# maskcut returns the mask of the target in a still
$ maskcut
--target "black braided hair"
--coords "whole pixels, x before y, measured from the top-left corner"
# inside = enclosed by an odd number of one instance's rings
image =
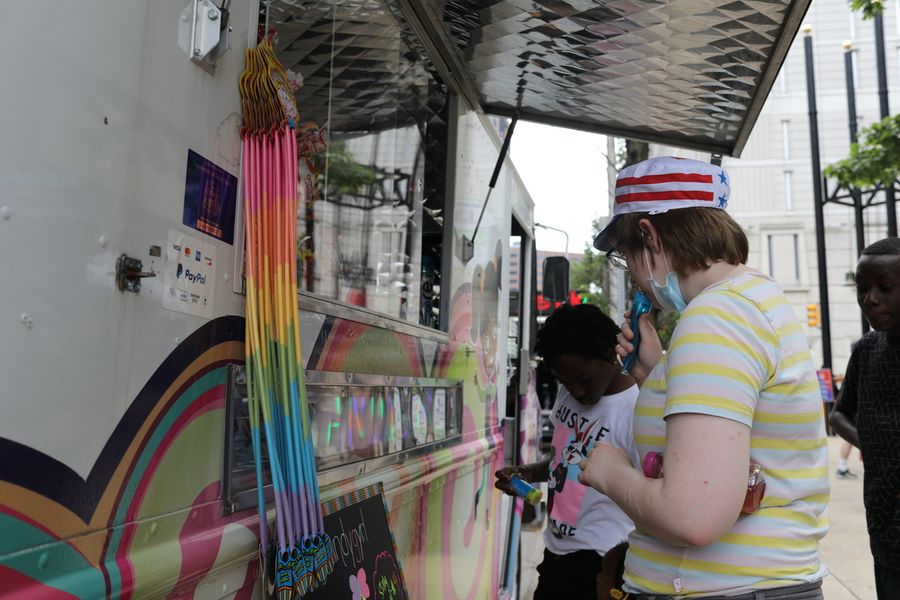
[[[861,254],[864,255],[900,255],[900,238],[896,237],[887,237],[871,244],[864,249]]]
[[[563,354],[574,354],[586,358],[608,358],[616,343],[616,337],[620,330],[613,320],[595,305],[585,304],[572,305],[563,304],[550,315],[538,333],[535,351],[547,361]]]

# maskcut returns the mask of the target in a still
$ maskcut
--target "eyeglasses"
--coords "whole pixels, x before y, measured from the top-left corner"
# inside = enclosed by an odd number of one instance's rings
[[[625,257],[622,253],[615,249],[610,249],[606,254],[606,258],[612,266],[618,269],[626,271],[628,270],[627,262]]]

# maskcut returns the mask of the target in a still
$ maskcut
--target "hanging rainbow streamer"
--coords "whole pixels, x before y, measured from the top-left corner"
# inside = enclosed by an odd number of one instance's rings
[[[330,539],[324,531],[318,491],[307,396],[303,376],[299,326],[296,235],[298,163],[296,130],[299,114],[282,65],[278,62],[269,39],[247,52],[247,67],[239,79],[244,123],[242,127],[244,207],[246,234],[246,356],[250,420],[258,487],[261,552],[267,553],[270,545],[262,478],[262,435],[264,431],[275,498],[275,593],[279,600],[303,596],[325,582],[337,559]]]

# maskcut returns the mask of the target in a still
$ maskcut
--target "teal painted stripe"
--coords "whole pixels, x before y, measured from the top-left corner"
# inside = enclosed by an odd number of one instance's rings
[[[105,555],[111,583],[113,598],[121,593],[121,574],[115,560],[125,529],[122,525],[136,489],[145,473],[148,464],[158,449],[159,445],[181,413],[201,395],[216,386],[226,383],[227,368],[218,368],[202,376],[187,388],[169,409],[152,434],[132,472],[116,511],[113,529],[110,536],[110,541]]]
[[[88,563],[86,559],[68,544],[57,539],[29,524],[4,514],[0,514],[0,540],[16,540],[19,547],[25,545],[32,550],[12,554],[2,559],[1,564],[19,572],[45,585],[56,588],[80,598],[103,598],[106,592],[103,575],[100,571]]]

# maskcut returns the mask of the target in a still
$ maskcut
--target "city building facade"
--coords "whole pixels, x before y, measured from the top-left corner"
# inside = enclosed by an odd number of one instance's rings
[[[797,36],[740,158],[725,157],[722,164],[731,178],[731,197],[727,209],[746,230],[750,243],[749,264],[779,281],[805,328],[818,367],[823,363],[820,299],[814,207],[812,158],[803,32]],[[822,168],[848,156],[850,145],[847,92],[844,63],[845,42],[851,41],[855,95],[859,129],[880,120],[873,22],[850,10],[847,0],[815,0],[806,16],[805,24],[811,27],[814,56],[820,156]],[[855,215],[851,207],[827,203],[824,210],[826,256],[831,328],[832,366],[836,375],[844,372],[852,343],[862,335],[862,317],[857,305],[852,276],[858,255]],[[883,18],[889,101],[892,115],[900,108],[900,0],[885,0]],[[887,236],[886,213],[881,193],[875,200],[883,203],[863,210],[865,245]],[[650,145],[650,156],[673,155],[709,161],[711,156],[664,146]],[[609,295],[619,310],[624,299],[622,279],[613,277]]]

